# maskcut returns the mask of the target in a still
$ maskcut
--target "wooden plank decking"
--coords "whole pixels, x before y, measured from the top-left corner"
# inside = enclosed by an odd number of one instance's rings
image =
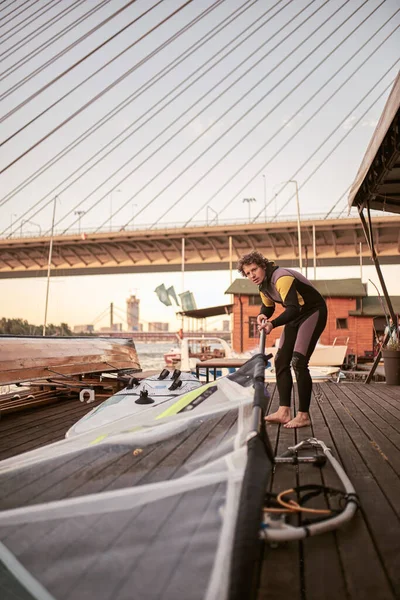
[[[350,523],[339,530],[299,542],[284,544],[277,547],[264,546],[258,600],[289,598],[293,600],[328,600],[342,598],[349,600],[394,600],[400,596],[400,388],[378,383],[367,385],[360,383],[339,384],[315,383],[311,414],[313,427],[296,431],[268,425],[268,433],[278,454],[294,443],[311,436],[321,439],[330,447],[345,469],[360,498],[361,508]],[[78,419],[94,406],[68,400],[57,404],[7,416],[0,420],[0,460],[63,438],[65,431]],[[234,422],[229,414],[222,419],[213,419],[201,429],[191,432],[187,439],[185,449],[171,439],[164,447],[149,448],[141,460],[142,467],[136,475],[144,482],[158,480],[163,474],[163,461],[171,466],[171,461],[176,461],[176,476],[185,471],[185,465],[196,457],[196,446],[206,443],[210,449],[214,444],[218,445]],[[320,470],[308,465],[297,467],[278,465],[275,470],[271,489],[278,491],[306,483],[322,483],[337,488],[337,481],[328,468]],[[120,465],[122,477],[127,471],[126,456],[98,457],[98,470],[102,469],[111,489],[119,485],[116,476]],[[96,482],[83,481],[85,473],[88,477],[96,472],[96,465],[79,465],[82,489],[96,488]],[[270,411],[275,410],[278,400],[275,386],[270,384],[271,402]],[[52,496],[64,484],[60,480],[53,489]],[[114,477],[107,480],[108,472]]]

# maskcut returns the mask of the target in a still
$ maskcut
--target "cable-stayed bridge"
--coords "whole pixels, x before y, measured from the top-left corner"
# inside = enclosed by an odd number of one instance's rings
[[[281,215],[295,194],[301,193],[302,209],[334,210],[345,203],[346,195],[398,69],[398,43],[400,11],[395,2],[362,0],[325,0],[281,0],[269,3],[252,0],[220,0],[155,2],[148,6],[134,1],[114,2],[100,0],[89,3],[2,3],[0,10],[2,73],[2,128],[0,172],[2,179],[0,203],[2,236],[30,221],[49,224],[54,197],[59,196],[55,226],[72,236],[75,225],[88,219],[102,231],[108,219],[126,224],[126,229],[143,218],[159,227],[164,220],[185,220],[188,225],[208,211],[231,218],[247,202],[258,200],[256,207],[267,205],[269,216],[277,198]]]
[[[300,222],[296,220],[276,222],[221,224],[153,229],[139,229],[90,233],[82,231],[67,235],[16,237],[0,239],[0,278],[38,277],[47,275],[50,255],[52,276],[69,276],[120,273],[133,273],[179,271],[183,268],[187,271],[203,271],[235,268],[236,261],[243,254],[256,249],[282,266],[299,267],[299,250],[301,246],[301,260],[303,267],[311,269],[315,266],[359,265],[361,260],[369,265],[370,255],[358,217],[337,219],[305,218]],[[373,217],[375,248],[381,264],[395,264],[399,262],[400,240],[400,215]]]

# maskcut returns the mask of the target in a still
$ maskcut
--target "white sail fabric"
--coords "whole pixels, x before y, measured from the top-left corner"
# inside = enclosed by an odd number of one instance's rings
[[[227,595],[230,551],[246,457],[245,441],[249,430],[253,392],[251,377],[246,369],[236,373],[159,404],[144,405],[144,410],[108,423],[101,423],[87,432],[7,460],[0,462],[0,542],[0,558],[4,565],[0,572],[0,586],[10,595],[24,583],[6,559],[11,554],[21,569],[54,599],[91,598],[116,600],[149,599],[223,600]]]

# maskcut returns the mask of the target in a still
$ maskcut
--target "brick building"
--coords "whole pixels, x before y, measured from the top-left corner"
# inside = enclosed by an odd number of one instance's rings
[[[341,344],[348,342],[348,354],[357,357],[371,356],[374,351],[376,334],[383,332],[385,325],[385,316],[379,297],[367,295],[367,286],[359,279],[345,279],[341,280],[323,280],[311,281],[326,300],[328,311],[328,318],[326,327],[320,339],[321,344],[330,345],[334,343]],[[259,295],[257,286],[245,278],[241,278],[234,281],[225,292],[234,296],[233,315],[233,349],[237,352],[242,352],[255,348],[258,343],[258,334],[256,326],[256,318],[260,311],[261,300]],[[281,334],[282,328],[276,328],[268,337],[268,346],[273,345]],[[396,313],[400,313],[400,297],[391,297],[392,303]],[[283,310],[282,306],[276,305],[275,317],[279,315]]]

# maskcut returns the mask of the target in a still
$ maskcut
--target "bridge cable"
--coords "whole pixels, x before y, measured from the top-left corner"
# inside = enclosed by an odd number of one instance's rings
[[[373,50],[363,61],[331,95],[327,100],[320,104],[311,116],[279,149],[245,184],[235,195],[219,212],[219,214],[225,210],[243,191],[286,147],[290,143],[333,98],[344,86],[376,52],[396,30],[396,27],[378,46],[378,48]],[[281,132],[280,126],[268,139],[265,143],[254,152],[246,162],[242,164],[240,168],[221,185],[218,189],[192,216],[185,224],[186,227],[193,218],[206,206],[261,152]],[[370,36],[370,37],[353,55],[348,58],[344,64],[340,67],[297,109],[295,113],[290,116],[289,121],[295,118],[326,86],[337,74],[341,72],[342,68],[348,64],[375,36],[395,15],[398,11]],[[258,214],[255,218],[257,219],[263,211],[274,200],[272,199]],[[310,156],[306,162],[312,158]],[[290,179],[294,179],[293,175]],[[282,188],[278,193],[282,192]]]
[[[105,309],[91,321],[91,325],[93,325],[93,326],[105,316],[109,313],[110,309],[110,308],[108,305],[106,309]]]
[[[278,47],[296,31],[320,9],[324,5],[322,5],[313,13],[308,17],[299,25],[276,45],[273,49],[269,51],[265,54],[241,76],[239,77],[222,92],[218,96],[218,97],[211,102],[203,109],[198,113],[188,122],[177,131],[170,139],[173,139],[174,136],[187,126],[190,122],[196,118],[214,102],[219,99],[231,88],[264,59],[274,50]],[[222,118],[248,94],[248,92],[245,92],[238,101],[237,101],[226,110],[212,125],[208,127],[194,140],[181,152],[171,161],[165,166],[140,189],[135,195],[139,194],[144,189],[154,181],[159,175],[185,152],[191,146],[203,136],[214,126],[216,122]],[[145,210],[158,196],[175,182],[180,175],[181,175],[202,156],[201,154],[199,158],[198,156],[185,170],[181,172],[179,176],[174,178],[164,189],[134,216],[136,216]],[[289,53],[285,59],[284,59],[270,71],[266,74],[264,74],[262,79],[258,82],[257,86],[258,85],[281,64],[291,55]],[[117,214],[131,201],[133,197],[132,197],[116,211],[113,216]],[[272,36],[268,39],[265,43],[269,42],[275,35],[275,34],[280,32],[288,23],[282,27]],[[237,66],[227,75],[229,75],[235,71],[240,66],[246,62],[245,60]],[[241,119],[245,116],[251,111],[247,111],[244,116],[241,117]],[[129,224],[131,220],[125,224],[125,228]],[[141,163],[135,168],[139,168],[143,163]],[[131,171],[128,175],[129,176],[135,171]],[[225,132],[217,141],[227,133]],[[294,16],[298,16],[302,11],[301,11]],[[255,86],[252,86],[252,91],[254,90]],[[169,140],[168,140],[162,145],[165,145]],[[101,226],[95,231],[98,231],[102,226]],[[208,151],[207,150],[203,152],[203,154]],[[204,96],[199,99],[202,99],[206,96]],[[311,2],[307,7],[313,3]],[[156,153],[154,152],[150,157]],[[227,77],[223,77],[225,78],[220,81],[222,81]],[[261,47],[264,45],[263,43]],[[148,160],[148,156],[146,160]]]
[[[245,139],[282,103],[282,98],[279,104],[274,107],[237,141],[233,147],[229,150],[211,167],[185,192],[179,196],[172,206],[159,217],[157,219],[151,226],[152,229],[171,209],[181,202],[183,198],[206,177]],[[321,61],[317,65],[314,69],[299,82],[289,93],[284,96],[283,100],[287,99],[298,87],[328,59],[354,32],[384,3],[382,1],[381,4],[377,7],[349,34]],[[323,44],[326,40],[322,41],[316,48],[316,49]],[[231,131],[237,122],[230,126]],[[336,32],[343,24],[343,23],[334,31]],[[203,204],[203,208],[209,203],[207,202]],[[217,140],[221,139],[221,135]]]
[[[327,160],[348,136],[352,133],[355,128],[375,105],[393,85],[395,79],[392,79],[377,98],[372,102],[362,114],[347,131],[343,136],[312,172],[301,184],[298,189],[302,189]],[[275,215],[273,218],[277,217],[294,197],[293,194]],[[386,75],[399,61],[397,60],[389,69],[385,74]],[[332,213],[332,208],[324,217],[325,219]],[[343,193],[334,206],[335,207],[343,197]],[[375,84],[371,91],[372,91],[376,88],[377,84]],[[351,184],[345,189],[350,190]],[[344,212],[342,210],[339,216]],[[381,81],[381,78],[378,83]]]
[[[4,145],[29,126],[72,93],[82,85],[87,83],[89,80],[131,48],[146,37],[193,1],[194,0],[187,0],[184,4],[129,46],[88,77],[82,82],[52,104],[1,143],[0,146]],[[13,114],[46,89],[89,57],[127,29],[131,25],[162,3],[162,0],[158,0],[150,9],[148,9],[138,17],[126,25],[115,34],[113,35],[54,79],[6,114],[0,121],[0,123]],[[43,141],[89,106],[108,91],[123,80],[134,69],[130,69],[124,74],[107,87],[45,136],[1,171],[0,175]],[[128,4],[118,11],[114,15],[133,4],[137,0],[129,0]],[[217,0],[216,5],[225,0]]]
[[[48,0],[47,4],[39,3],[41,4],[40,8],[2,34],[1,35],[1,40],[0,45],[1,45],[22,31],[28,26],[35,22],[35,21],[53,8],[53,7],[58,5],[62,0]],[[3,37],[16,29],[18,30],[7,37]],[[35,17],[33,16],[38,13],[42,13]],[[5,25],[6,24],[0,25],[0,29]]]
[[[125,206],[130,202],[132,198],[131,198],[115,212],[114,213],[112,216],[114,216]],[[86,211],[87,212],[93,208],[109,194],[107,194],[102,197],[102,198]],[[158,174],[150,180],[146,185],[146,186],[154,180],[158,175]],[[142,209],[137,213],[136,213],[135,217],[146,208],[149,204],[147,206]],[[144,188],[143,187],[136,193],[140,193]],[[202,135],[203,135],[208,132],[206,128],[205,133],[204,131]],[[116,187],[122,182],[120,182],[113,187]],[[150,203],[154,201],[154,197],[153,199]],[[101,228],[99,228],[95,230],[97,231]],[[63,232],[64,234],[68,229]],[[163,189],[163,190],[164,191],[166,188]],[[187,150],[187,149],[188,148],[184,149]],[[171,184],[172,183],[168,184],[171,185]],[[125,227],[127,225],[126,223]],[[332,16],[331,14],[331,16],[330,19]],[[129,220],[128,223],[130,222]],[[167,166],[169,166],[168,164]],[[70,212],[72,212],[71,210]],[[169,212],[168,210],[167,212]],[[63,218],[65,218],[64,216]],[[62,218],[61,220],[63,220]],[[100,227],[102,227],[101,225]],[[253,88],[254,90],[254,87]],[[71,228],[71,225],[70,226]]]
[[[53,159],[44,165],[40,170],[35,172],[34,175],[29,178],[24,182],[18,186],[13,190],[6,196],[5,196],[0,204],[0,206],[4,205],[7,202],[17,193],[23,189],[23,188],[34,180],[50,166],[57,161]],[[170,64],[171,68],[167,69],[162,69],[158,72],[157,76],[162,75],[170,71],[178,65],[191,54],[196,50],[197,50],[196,46],[198,46],[200,42],[197,42],[190,47],[195,49],[187,53],[183,53],[178,59],[174,59]],[[171,41],[181,34],[181,33],[185,31],[194,24],[207,13],[210,12],[208,8],[207,11],[205,11],[200,15],[193,20],[188,25],[183,28],[176,34],[170,39]],[[77,145],[75,142],[82,141],[82,136],[78,137],[73,143],[68,146],[60,153],[55,157],[58,160],[64,156],[69,150]],[[205,41],[208,41],[217,33],[222,30],[222,28],[226,26],[234,20],[235,16],[228,22],[222,27],[215,27],[210,31],[218,30],[210,36],[210,32],[201,39],[209,38]],[[59,184],[50,192],[35,204],[32,208],[34,208],[40,204],[44,200],[52,194],[61,184]],[[114,113],[113,116],[119,112],[123,107],[127,105],[125,101],[116,108],[108,114]],[[86,131],[83,140],[87,136],[88,132],[92,132],[96,130],[98,126],[93,126]],[[33,215],[29,215],[32,217],[45,208],[50,203],[48,203]],[[258,1],[256,0],[247,0],[246,4],[250,3],[251,5]],[[150,86],[148,81],[146,85],[139,89],[140,92],[143,87],[147,90]],[[104,116],[100,121],[98,121],[96,125],[101,124],[106,120]],[[136,90],[135,94],[130,96],[128,100],[133,96],[137,97],[139,95]],[[112,141],[116,140],[121,134],[117,135]],[[80,168],[75,171],[72,175],[79,171],[82,166],[81,164]],[[71,175],[65,179],[62,183],[68,180]],[[192,74],[186,78],[189,79],[194,74]],[[65,191],[69,187],[68,185],[66,189],[65,187],[62,191]],[[9,229],[8,227],[1,233],[3,233]],[[92,159],[89,159],[85,164],[86,165]],[[87,172],[88,172],[88,168],[80,177]],[[30,209],[22,216],[23,217],[28,213]],[[159,103],[157,103],[151,108],[154,108]],[[160,76],[157,80],[157,81],[163,77]],[[174,89],[178,89],[179,85],[174,88]],[[196,73],[197,69],[196,70],[192,73]],[[243,11],[241,8],[240,10],[242,13]],[[163,97],[165,98],[169,95],[167,95]],[[100,153],[98,152],[94,156]],[[150,80],[151,85],[152,80]],[[79,178],[75,180],[76,182]],[[81,203],[77,205],[78,207]],[[237,9],[235,12],[240,9]],[[203,43],[199,46],[203,45]],[[207,62],[203,64],[207,64]],[[234,15],[234,13],[231,14]]]
[[[85,201],[127,165],[152,143],[155,141],[177,122],[212,91],[218,87],[221,83],[237,70],[237,68],[246,62],[249,57],[244,60],[221,79],[209,90],[199,98],[181,114],[171,122],[149,142],[124,163],[105,180],[99,185],[76,206],[82,205]],[[123,141],[127,139],[153,118],[167,106],[173,102],[180,95],[195,83],[201,79],[202,77],[219,63],[234,50],[240,46],[245,40],[242,40],[233,48],[213,65],[200,75],[183,90],[176,95],[163,107],[150,117],[135,130],[125,137]],[[175,137],[178,133],[184,129],[212,104],[217,100],[221,98],[221,93],[205,107],[188,121],[154,152],[148,157],[137,167],[128,173],[119,183],[115,185],[113,189],[119,185],[137,169]],[[110,191],[109,191],[95,202],[86,212],[88,212],[94,208],[104,200],[109,195]],[[254,54],[262,47],[270,41],[275,34],[274,34],[253,52],[250,56]],[[74,207],[59,220],[57,224],[61,222],[74,211],[75,207]],[[263,23],[245,39],[248,39],[252,35],[260,28],[271,19],[268,19]],[[242,77],[259,63],[256,63],[234,83],[238,82]],[[210,59],[197,68],[196,71],[200,70],[205,65],[212,59]],[[213,58],[231,43],[230,41],[226,46],[212,57]],[[158,103],[157,103],[148,109],[151,110],[156,107]],[[141,117],[138,118],[131,126],[137,122]],[[226,88],[223,93],[227,92],[229,88]],[[174,88],[175,91],[180,85],[180,84]],[[271,9],[270,8],[264,14],[268,13]],[[185,81],[193,75],[191,75],[183,81]],[[73,224],[72,224],[67,228],[69,229]],[[275,13],[274,17],[279,13]],[[168,97],[168,93],[164,98]],[[313,0],[310,4],[315,1]]]
[[[176,200],[173,205],[156,220],[150,227],[153,227],[173,208],[195,187],[219,164],[231,153],[234,148],[253,132],[256,127],[269,115],[267,114],[260,120],[229,150],[193,184],[191,185],[189,189]],[[332,32],[292,69],[260,99],[238,119],[234,123],[230,125],[229,131],[254,109],[257,105],[264,101],[267,96],[294,71],[310,56],[338,30],[348,21],[348,18],[343,22]],[[181,172],[178,177],[174,178],[173,182],[186,171],[213,146],[228,133],[226,132],[222,134],[204,151]],[[318,67],[315,67],[308,75],[301,80],[292,91],[285,96],[284,100],[295,91]],[[165,188],[155,196],[139,212],[143,212],[150,204],[164,192]],[[367,2],[365,2],[352,13],[353,16]],[[345,5],[343,5],[331,15],[328,20]],[[326,60],[327,56],[319,65]],[[283,103],[281,98],[279,104]],[[292,53],[296,52],[293,49]],[[321,30],[319,26],[318,31]],[[342,40],[341,45],[344,40]]]
[[[19,5],[21,6],[16,7],[13,9],[8,13],[1,18],[1,22],[2,21],[17,11],[23,6],[28,3],[32,4],[31,0],[24,0],[26,1]],[[15,15],[10,19],[9,20],[4,22],[0,27],[4,26],[16,18],[21,14],[27,10],[31,9],[31,5]],[[10,5],[2,9],[2,11],[9,7]],[[34,2],[37,3],[37,0]]]
[[[13,160],[4,168],[0,172],[1,175],[12,166],[56,132],[73,119],[106,93],[127,77],[130,73],[132,69],[130,69],[121,76],[116,79],[113,83],[109,85],[93,97],[87,102],[44,136],[19,156]],[[186,0],[181,6],[148,31],[135,42],[136,44],[152,33],[191,3],[194,0]],[[137,0],[129,0],[133,2]]]
[[[303,167],[305,166],[330,139],[352,114],[362,103],[367,98],[369,94],[373,92],[382,80],[394,67],[398,61],[395,61],[382,76],[368,91],[352,108],[339,123],[335,125],[331,132],[327,135],[323,141],[312,154],[308,156],[306,160],[302,164],[289,178],[282,186],[281,188],[274,196],[265,207],[266,208],[270,205],[277,195],[279,195],[287,185],[290,180],[294,180]],[[386,41],[395,33],[400,26],[398,26],[390,33],[386,37],[363,61],[334,92],[332,96],[320,106],[318,110],[314,112],[306,122],[289,140],[290,143],[297,135],[316,115],[343,87],[359,70],[360,68],[364,66],[369,59],[375,55],[377,50],[381,48]],[[287,141],[286,144],[280,148],[262,168],[262,170],[269,165],[272,160],[287,146]],[[379,97],[370,105],[362,117],[368,112],[379,99]],[[264,207],[255,217],[252,222],[256,221],[263,211]],[[252,182],[260,173],[260,170],[252,179],[248,181],[246,185]],[[293,193],[283,208],[287,205],[289,201],[295,197]],[[231,203],[232,199],[220,212],[222,212]],[[360,121],[360,119],[354,124],[357,125]],[[365,44],[358,49],[361,50],[365,45]],[[295,118],[293,114],[290,119]],[[344,141],[346,136],[340,141]],[[265,148],[263,145],[261,149]],[[309,177],[307,181],[311,178]],[[387,87],[385,89],[386,92]]]
[[[14,4],[20,0],[12,0],[11,2],[7,2],[7,0],[2,0],[0,3],[0,7],[2,3],[3,4],[7,3],[7,5],[0,9],[0,13],[5,11],[6,10],[11,7],[12,4]],[[25,0],[20,6],[13,9],[8,13],[6,15],[0,16],[0,21],[4,19],[11,14],[16,10],[29,2],[31,2],[31,0]]]
[[[317,69],[328,57],[328,55],[299,82],[283,99],[281,98],[278,104],[258,121],[250,130],[247,130],[245,134],[215,163],[185,192],[179,196],[179,198],[150,226],[153,227],[173,208],[179,204],[187,194],[191,191],[204,179],[243,141],[279,106],[281,105],[283,100],[287,99],[310,75],[314,73]],[[257,106],[263,102],[268,95],[278,87],[278,86],[313,54],[339,29],[348,21],[348,17],[309,53],[305,57],[271,88],[240,117],[234,123],[230,125],[229,132],[245,117]],[[217,142],[228,133],[228,131],[222,134],[204,151],[195,160],[200,158]],[[346,2],[329,17],[324,23],[329,21],[347,2]],[[352,17],[367,2],[363,2],[351,15]],[[163,192],[165,188],[161,192],[148,203],[142,210],[143,210]],[[186,169],[190,168],[195,161],[193,161]],[[293,54],[299,46],[290,53]],[[343,39],[338,47],[345,41]],[[321,29],[320,28],[312,33],[315,33]],[[307,36],[309,41],[311,36]],[[307,40],[303,40],[301,45]]]
[[[369,112],[373,107],[384,95],[393,85],[395,79],[392,79],[377,98],[372,102],[362,114],[346,132],[343,136],[312,172],[302,183],[299,187],[299,190],[303,188],[317,171],[321,168],[328,158],[330,158],[335,151],[348,136]],[[292,196],[281,208],[278,212],[276,216],[285,208],[292,198]],[[385,74],[386,75],[399,61],[398,59],[389,69]],[[329,210],[328,216],[331,212]]]
[[[213,7],[207,9],[202,13],[194,19],[187,25],[181,29],[178,33],[171,37],[169,41],[166,42],[166,44],[173,40],[188,29],[212,10],[213,10]],[[19,191],[23,189],[20,185],[7,196],[9,197],[5,197],[0,204],[0,206],[4,205],[12,197]],[[28,214],[31,209],[35,207],[42,202],[42,200],[49,196],[53,192],[51,192],[48,194],[34,205],[34,206],[27,210],[21,217],[22,218]],[[32,218],[42,210],[49,205],[50,201],[38,211],[32,215],[31,213],[30,217]],[[248,0],[245,4],[251,2],[251,4],[255,3],[258,0]],[[10,229],[9,225],[2,233]],[[177,64],[182,61],[180,59]],[[55,190],[60,186],[56,186]],[[162,69],[159,73],[163,72]],[[53,197],[52,199],[51,201],[53,201]],[[222,1],[224,0],[219,0]],[[208,36],[203,36],[206,37]],[[171,61],[174,62],[176,61]]]
[[[313,170],[309,176],[302,182],[298,189],[302,189],[327,160],[350,134],[368,113],[371,109],[381,98],[393,84],[394,80],[392,79],[389,83],[379,95],[367,108],[363,113],[346,132],[322,160]],[[373,87],[366,95],[373,91],[382,80],[396,65],[400,59],[397,59]],[[294,197],[294,193],[279,210],[274,217],[278,216]],[[351,111],[346,118],[342,120],[338,127],[341,126],[352,113],[354,111]],[[362,100],[353,108],[357,108],[366,97],[365,95]],[[296,173],[297,174],[301,168],[305,165],[303,164]]]
[[[0,123],[4,121],[14,114],[28,103],[65,76],[91,56],[101,49],[152,10],[163,1],[159,0],[152,7],[144,12],[115,33],[85,55],[35,92],[7,113],[0,119]],[[124,53],[121,53],[104,65],[98,70],[93,73],[85,80],[70,90],[63,96],[36,116],[0,144],[2,145],[6,143],[42,116],[86,82],[116,59]],[[138,0],[129,0],[126,4],[112,15],[104,20],[103,24],[113,19],[133,4]],[[91,30],[82,36],[83,41],[91,35]]]
[[[81,23],[87,18],[91,16],[110,2],[110,0],[103,0],[99,4],[92,8],[44,43],[39,45],[36,49],[30,52],[7,69],[1,73],[0,81],[4,80],[10,75],[43,51]],[[116,13],[114,13],[88,31],[36,69],[32,71],[19,81],[12,86],[0,96],[0,100],[6,98],[49,66],[55,62],[80,43],[85,40],[115,17]],[[76,8],[75,4],[81,4],[83,0],[78,0],[74,4],[69,6],[67,10],[70,12]],[[21,43],[18,49],[22,48],[25,43],[29,43],[31,40]],[[65,16],[60,13],[57,17],[57,20]],[[32,37],[37,37],[38,33],[36,30]],[[50,25],[44,28],[47,29]]]
[[[346,203],[344,207],[339,214],[338,217],[339,218],[341,217],[345,209],[348,208],[347,197],[347,195],[351,188],[351,184],[347,186],[345,190],[330,210],[324,217],[324,219],[327,219],[332,212],[335,207],[346,197]]]
[[[1,72],[0,82],[5,79],[46,49],[53,43],[62,37],[69,31],[82,22],[88,15],[92,15],[111,0],[104,0],[91,9],[86,13],[71,23],[65,28],[41,44]],[[86,0],[75,0],[75,2],[69,6],[35,30],[29,35],[25,36],[23,41],[14,45],[13,50],[9,49],[11,54],[3,59],[4,60],[31,42],[57,23],[61,19],[81,5]],[[10,87],[7,91],[0,95],[0,99],[4,99],[37,74],[45,67],[43,66],[32,72],[19,82]],[[7,53],[5,51],[0,57]],[[50,62],[55,62],[52,58]]]

